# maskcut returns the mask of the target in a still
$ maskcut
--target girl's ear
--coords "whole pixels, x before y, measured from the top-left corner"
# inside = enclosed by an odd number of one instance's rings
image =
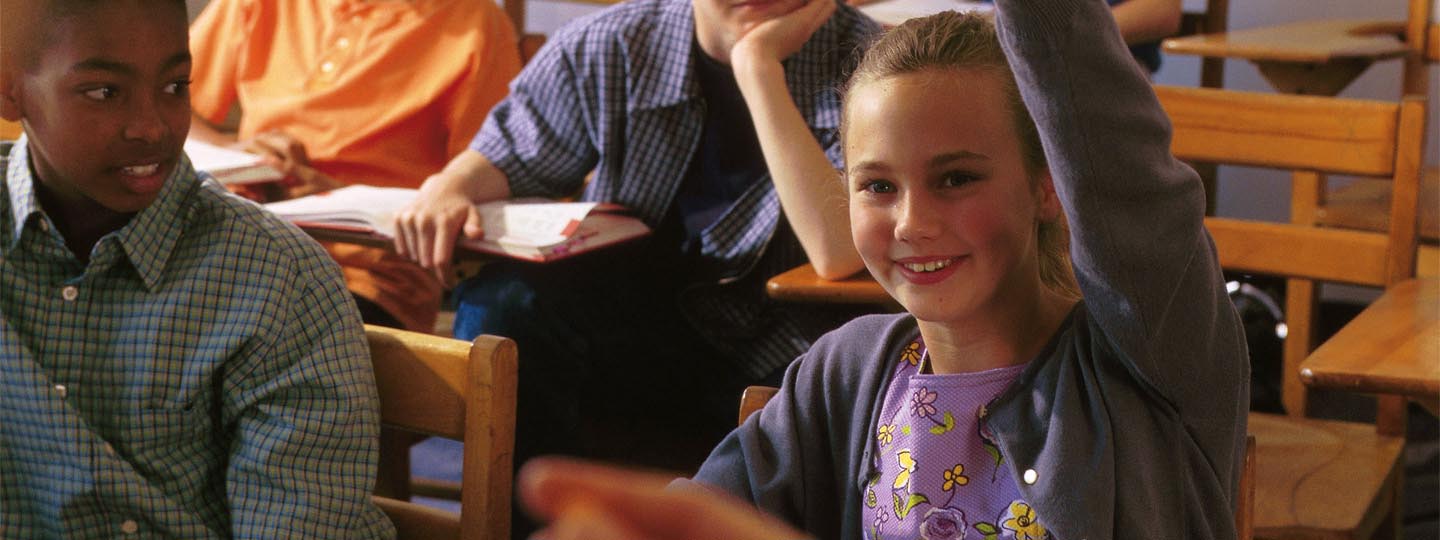
[[[1046,222],[1052,222],[1059,219],[1063,210],[1055,190],[1054,183],[1050,171],[1046,168],[1040,172],[1036,184],[1037,219]]]

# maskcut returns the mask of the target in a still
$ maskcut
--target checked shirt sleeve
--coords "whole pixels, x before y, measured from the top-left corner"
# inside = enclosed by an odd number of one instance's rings
[[[261,342],[233,361],[226,378],[225,426],[230,426],[231,449],[225,489],[235,538],[386,538],[394,536],[390,523],[370,501],[377,456],[379,431],[378,402],[361,321],[337,271],[318,249],[308,250],[272,304],[278,311],[259,335]]]

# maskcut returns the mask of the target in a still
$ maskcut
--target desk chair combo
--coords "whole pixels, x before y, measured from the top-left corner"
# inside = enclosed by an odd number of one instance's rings
[[[452,539],[461,540],[508,539],[510,534],[517,369],[516,346],[510,339],[484,335],[468,342],[367,324],[366,328],[380,400],[382,428],[464,441],[460,491],[461,511],[459,515],[408,502],[409,480],[408,439],[383,436],[375,500],[397,527],[400,539]]]
[[[1369,20],[1305,20],[1288,24],[1167,39],[1163,47],[1168,54],[1199,55],[1208,62],[1232,58],[1251,61],[1273,88],[1282,93],[1334,96],[1375,62],[1402,61],[1402,95],[1429,97],[1428,68],[1440,60],[1440,25],[1432,21],[1432,0],[1408,0],[1405,21]],[[1338,189],[1328,189],[1325,175],[1302,172],[1292,178],[1291,222],[1359,230],[1384,231],[1389,221],[1390,189],[1384,181],[1362,179]],[[1306,388],[1298,376],[1300,363],[1318,344],[1314,332],[1318,291],[1313,280],[1297,278],[1288,280],[1285,311],[1290,334],[1285,341],[1283,379],[1286,411],[1302,416],[1308,408]],[[1417,273],[1421,275],[1440,275],[1440,231],[1435,214],[1440,213],[1440,170],[1432,168],[1422,177],[1421,240]]]

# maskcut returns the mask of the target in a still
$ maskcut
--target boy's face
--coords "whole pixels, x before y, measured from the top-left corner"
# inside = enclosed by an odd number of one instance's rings
[[[188,84],[190,73],[187,22],[183,3],[171,0],[111,0],[91,3],[51,18],[34,45],[35,57],[14,62],[0,87],[0,111],[6,119],[24,121],[32,163],[40,181],[61,204],[87,206],[96,204],[116,213],[136,213],[151,204],[179,160],[190,122]]]

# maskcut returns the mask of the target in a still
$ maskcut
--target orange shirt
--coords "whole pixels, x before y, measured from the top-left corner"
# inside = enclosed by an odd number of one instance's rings
[[[192,76],[191,99],[194,113],[218,125],[238,101],[242,113],[238,136],[243,140],[268,130],[283,130],[302,142],[314,167],[340,182],[414,188],[467,146],[493,105],[506,95],[508,83],[521,69],[515,30],[495,2],[480,0],[363,1],[359,0],[213,0],[191,26]],[[393,255],[357,252],[352,247],[330,246],[333,255],[341,262],[352,292],[379,303],[413,330],[430,331],[442,289],[429,273]]]

